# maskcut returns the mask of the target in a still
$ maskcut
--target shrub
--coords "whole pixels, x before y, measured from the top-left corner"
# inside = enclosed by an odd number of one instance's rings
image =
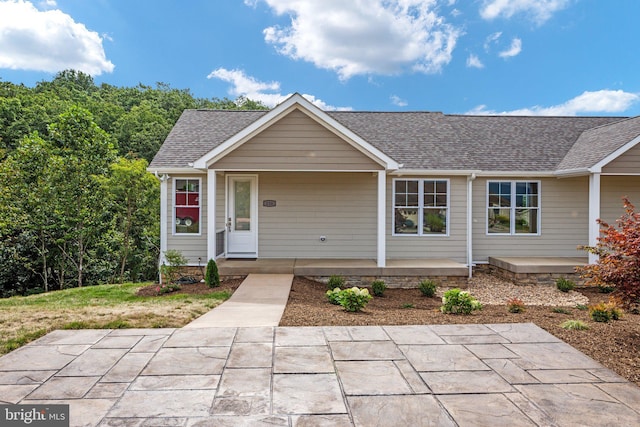
[[[507,300],[507,307],[509,312],[514,313],[520,313],[525,311],[525,303],[520,299],[516,297]]]
[[[207,264],[205,275],[205,283],[210,287],[216,287],[220,286],[220,280],[218,268],[216,261],[214,259],[210,259]]]
[[[401,307],[401,308],[406,309],[416,308],[415,307],[415,305],[411,303],[403,303]]]
[[[175,283],[163,283],[165,284],[158,285],[156,288],[156,294],[159,295],[173,292],[181,289],[180,285]]]
[[[589,252],[599,256],[599,261],[594,264],[590,264],[578,270],[588,285],[615,286],[615,292],[621,299],[622,305],[628,308],[640,302],[640,212],[635,212],[635,208],[625,196],[623,202],[625,213],[616,222],[616,226],[610,225],[599,219],[601,235],[595,247],[583,247]]]
[[[327,288],[330,290],[337,288],[335,287],[342,288],[345,286],[345,281],[343,277],[338,275],[332,275],[328,280],[327,284]]]
[[[583,322],[579,320],[567,320],[560,325],[563,329],[572,330],[585,330],[589,329],[588,325],[587,325]]]
[[[618,320],[622,316],[622,312],[617,306],[615,302],[611,301],[608,303],[600,303],[593,305],[589,307],[589,312],[591,319],[597,322],[602,322],[606,323],[610,320]]]
[[[444,293],[442,300],[443,304],[440,309],[443,313],[458,314],[469,314],[473,311],[482,309],[482,305],[472,296],[468,292],[455,288]]]
[[[597,286],[600,293],[610,293],[614,291],[615,289],[615,287],[613,286],[603,285],[599,285]]]
[[[567,309],[560,307],[556,307],[551,310],[555,313],[563,314],[567,314],[568,315],[572,313],[572,312]]]
[[[352,288],[347,289],[340,291],[339,296],[340,305],[348,312],[354,312],[361,311],[367,304],[372,298],[367,289],[365,288],[352,287]]]
[[[339,297],[342,290],[338,287],[337,287],[332,290],[328,290],[326,293],[327,298],[330,303],[336,305],[340,305],[340,301]]]
[[[437,288],[437,284],[432,280],[427,280],[420,281],[419,288],[420,290],[423,295],[427,297],[434,297]]]
[[[171,284],[176,282],[180,267],[185,265],[189,262],[182,254],[181,252],[177,250],[172,249],[164,252],[164,256],[165,260],[161,267],[161,272],[165,277],[167,282]]]
[[[382,280],[374,280],[371,285],[373,295],[377,297],[381,297],[383,296],[386,289],[387,288],[385,282]]]
[[[575,307],[576,309],[581,310],[583,311],[588,309],[588,306],[584,304],[576,304]]]
[[[572,281],[561,277],[556,280],[556,283],[557,289],[565,293],[570,291],[574,289],[576,284]]]

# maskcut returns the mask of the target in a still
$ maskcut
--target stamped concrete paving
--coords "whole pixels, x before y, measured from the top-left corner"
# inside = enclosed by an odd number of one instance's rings
[[[0,358],[0,401],[7,403],[70,403],[71,425],[104,426],[396,426],[572,426],[581,425],[640,426],[640,389],[533,324],[497,324],[487,325],[328,327],[266,327],[57,331]]]

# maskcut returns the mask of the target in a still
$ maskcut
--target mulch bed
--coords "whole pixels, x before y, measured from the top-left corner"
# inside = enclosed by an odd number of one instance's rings
[[[139,289],[136,294],[138,296],[146,296],[150,297],[175,295],[176,294],[207,294],[209,293],[227,291],[232,294],[237,289],[244,279],[241,278],[237,279],[224,280],[219,287],[212,288],[201,282],[190,284],[181,284],[181,289],[173,292],[160,294],[158,292],[158,284],[150,285]]]

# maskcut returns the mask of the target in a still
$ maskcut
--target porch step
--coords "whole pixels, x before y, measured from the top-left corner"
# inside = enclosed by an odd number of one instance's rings
[[[575,267],[588,264],[588,258],[584,257],[488,257],[489,264],[513,273],[520,274],[571,274],[575,273]]]

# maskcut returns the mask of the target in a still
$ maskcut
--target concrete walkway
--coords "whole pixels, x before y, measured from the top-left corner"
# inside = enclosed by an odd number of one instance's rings
[[[0,401],[6,403],[37,404],[70,404],[71,426],[367,426],[640,426],[640,389],[533,324],[491,324],[477,325],[322,327],[226,327],[206,328],[55,331],[0,358]]]
[[[187,328],[234,327],[244,327],[277,326],[285,309],[294,276],[293,274],[249,274],[228,300],[185,326]]]

